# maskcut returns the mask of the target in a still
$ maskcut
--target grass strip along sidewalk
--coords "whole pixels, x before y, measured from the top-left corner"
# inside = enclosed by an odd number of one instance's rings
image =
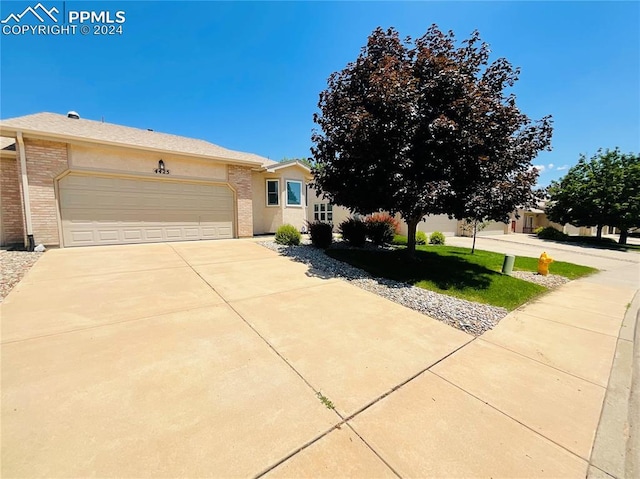
[[[500,273],[505,254],[478,250],[472,255],[469,248],[445,246],[422,245],[416,247],[416,259],[408,258],[403,247],[392,250],[330,249],[326,253],[331,257],[366,271],[375,276],[407,283],[425,289],[467,300],[506,308],[512,310],[546,291],[545,287]],[[574,279],[594,273],[596,269],[589,267],[557,261],[551,264],[550,273]],[[537,272],[538,259],[529,257],[516,257],[514,270]]]

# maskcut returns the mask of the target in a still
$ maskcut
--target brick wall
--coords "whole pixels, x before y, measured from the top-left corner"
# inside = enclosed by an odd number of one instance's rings
[[[68,168],[67,144],[47,141],[25,139],[26,160],[31,208],[31,215],[35,244],[60,245],[57,217],[57,204],[55,194],[54,179]]]
[[[2,236],[0,239],[0,245],[6,245],[18,243],[24,243],[24,219],[18,170],[18,160],[14,159],[6,159],[2,158],[0,162],[0,221],[2,221]]]
[[[238,232],[238,237],[249,237],[253,236],[253,208],[251,168],[229,165],[228,170],[228,174],[229,182],[236,191],[237,202]]]

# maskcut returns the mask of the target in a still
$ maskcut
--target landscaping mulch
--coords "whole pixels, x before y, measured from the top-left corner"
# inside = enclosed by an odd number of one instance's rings
[[[478,336],[495,327],[501,319],[509,313],[507,309],[457,298],[389,279],[377,278],[360,269],[330,257],[321,250],[313,247],[306,240],[299,246],[283,246],[271,241],[260,242],[260,244],[294,260],[308,265],[314,269],[342,278],[363,289],[415,310],[467,333]],[[516,271],[511,275],[517,278],[551,288],[567,283],[569,279],[556,275],[543,276],[532,272]],[[342,242],[336,242],[331,248],[352,248]],[[368,245],[364,248],[377,248],[372,245]]]
[[[27,272],[37,261],[44,253],[20,251],[0,251],[0,303],[5,298],[14,287],[23,277]]]
[[[404,283],[388,279],[374,277],[365,271],[330,257],[321,250],[308,245],[292,246],[282,246],[272,241],[260,242],[260,244],[294,260],[308,265],[313,269],[345,279],[356,286],[426,315],[472,335],[478,336],[491,329],[508,313],[507,309],[490,305],[472,302],[420,288]],[[333,245],[332,248],[350,247],[340,242]]]
[[[541,275],[537,273],[526,271],[512,271],[511,276],[543,286],[551,289],[562,285],[567,283],[571,280],[562,276],[550,274],[546,276]]]

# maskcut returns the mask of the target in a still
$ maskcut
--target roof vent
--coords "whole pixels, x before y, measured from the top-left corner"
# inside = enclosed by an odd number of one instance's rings
[[[78,113],[74,111],[70,111],[67,113],[67,117],[73,119],[80,119],[80,117]]]

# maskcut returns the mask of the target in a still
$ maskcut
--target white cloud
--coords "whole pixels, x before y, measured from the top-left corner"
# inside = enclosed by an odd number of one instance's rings
[[[549,163],[547,166],[547,169],[551,170],[553,169],[555,165],[553,163]]]
[[[557,171],[563,171],[568,169],[570,167],[567,165],[562,165],[557,168]]]
[[[533,168],[537,169],[539,173],[543,173],[546,169],[545,165],[533,165]]]

